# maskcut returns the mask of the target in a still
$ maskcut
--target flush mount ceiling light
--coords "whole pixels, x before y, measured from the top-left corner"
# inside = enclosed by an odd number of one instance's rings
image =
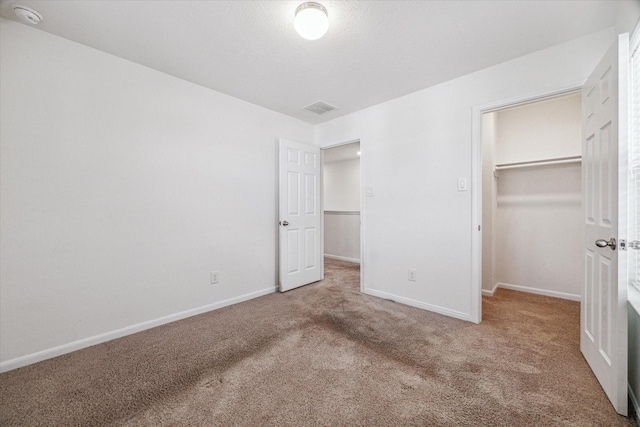
[[[320,38],[327,32],[329,24],[327,11],[321,4],[314,2],[306,2],[297,7],[295,13],[294,26],[299,35],[308,40],[315,40]]]
[[[22,21],[28,23],[36,25],[40,23],[43,19],[42,15],[35,10],[26,6],[21,5],[17,4],[13,4],[12,7],[16,16]]]

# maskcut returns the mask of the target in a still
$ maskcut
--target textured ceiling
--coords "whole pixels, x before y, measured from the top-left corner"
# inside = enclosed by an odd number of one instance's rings
[[[193,1],[15,0],[21,4],[35,8],[45,17],[37,28],[264,107],[316,124],[542,49],[612,26],[618,13],[620,1],[534,1],[518,0],[504,1],[319,1],[327,8],[330,19],[330,31],[322,38],[313,42],[303,39],[294,32],[292,20],[295,9],[303,1]],[[301,109],[319,100],[338,106],[338,110],[319,115]],[[0,15],[15,20],[9,0],[0,0]]]

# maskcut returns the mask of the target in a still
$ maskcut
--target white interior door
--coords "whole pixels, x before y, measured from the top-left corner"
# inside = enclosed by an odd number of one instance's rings
[[[321,280],[323,275],[322,238],[321,228],[320,149],[314,146],[281,139],[279,147],[279,254],[279,265],[280,277],[279,290],[283,292],[306,284]]]
[[[617,243],[621,238],[625,238],[626,221],[627,113],[627,84],[629,63],[628,54],[628,35],[621,36],[603,58],[583,87],[583,159],[584,247],[584,284],[581,300],[581,351],[616,410],[620,414],[627,415],[627,310],[626,263]]]

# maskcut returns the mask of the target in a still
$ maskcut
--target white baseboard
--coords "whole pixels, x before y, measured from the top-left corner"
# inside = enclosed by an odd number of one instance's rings
[[[328,254],[324,254],[324,257],[327,258],[356,263],[360,264],[360,260],[358,259],[346,257],[335,255]]]
[[[628,389],[629,395],[633,408],[635,412],[635,416],[637,425],[640,426],[640,404],[632,389],[630,384],[628,384]]]
[[[272,293],[276,292],[277,287],[272,287],[236,297],[193,309],[188,310],[130,326],[73,342],[20,357],[0,363],[0,372],[5,372],[85,348],[129,335],[162,325],[221,308],[242,302]]]
[[[494,296],[499,284],[497,282],[491,290],[487,290],[483,289],[482,291],[482,295],[485,296],[490,296],[490,297]]]
[[[395,295],[380,291],[367,288],[363,288],[363,293],[381,298],[390,300],[407,305],[419,308],[447,316],[471,322],[473,321],[470,314],[457,311],[434,305]]]
[[[581,301],[580,295],[573,294],[556,291],[547,290],[516,285],[504,283],[497,283],[496,288],[512,290],[529,293],[558,298],[574,301]]]

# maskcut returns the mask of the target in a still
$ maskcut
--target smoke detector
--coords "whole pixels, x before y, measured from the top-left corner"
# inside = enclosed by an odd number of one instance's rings
[[[28,23],[35,25],[39,24],[43,19],[42,15],[35,10],[26,6],[21,5],[17,4],[13,4],[12,7],[16,16],[23,22]]]

